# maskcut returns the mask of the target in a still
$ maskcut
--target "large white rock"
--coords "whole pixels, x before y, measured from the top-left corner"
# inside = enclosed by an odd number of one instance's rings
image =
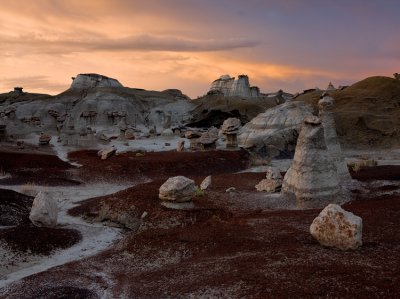
[[[76,76],[78,77],[73,78],[73,81],[70,88],[83,89],[98,87],[123,87],[121,83],[118,80],[101,75],[97,74],[89,73],[91,74],[80,74]]]
[[[336,203],[338,199],[341,189],[339,183],[336,166],[331,157],[326,145],[324,135],[324,129],[319,118],[315,116],[308,116],[305,120],[298,139],[293,162],[283,178],[282,191],[285,194],[294,195],[297,201],[297,205],[303,208],[316,207],[330,203]]]
[[[32,207],[30,213],[29,218],[35,226],[51,227],[55,227],[57,224],[58,211],[57,202],[46,192],[40,191],[34,199]]]
[[[289,101],[281,105],[269,109],[265,112],[258,115],[254,118],[242,128],[238,136],[238,145],[247,149],[252,149],[256,152],[271,158],[276,157],[292,157],[296,143],[303,121],[306,116],[312,115],[312,108],[303,102],[297,101]]]
[[[164,201],[174,202],[179,203],[187,202],[191,201],[195,194],[197,189],[193,180],[183,176],[175,176],[177,177],[172,177],[167,180],[159,189],[159,198]]]
[[[337,248],[342,250],[355,249],[359,248],[362,244],[362,219],[350,212],[344,210],[338,205],[334,204],[330,204],[323,209],[317,218],[315,218],[310,227],[310,232],[314,238],[318,240],[320,244],[324,246]]]
[[[319,111],[319,116],[322,122],[324,129],[326,145],[331,156],[336,165],[338,176],[341,181],[347,181],[351,180],[351,176],[348,169],[347,165],[344,159],[339,141],[336,130],[336,126],[333,111],[334,103],[334,99],[326,94],[318,103]]]

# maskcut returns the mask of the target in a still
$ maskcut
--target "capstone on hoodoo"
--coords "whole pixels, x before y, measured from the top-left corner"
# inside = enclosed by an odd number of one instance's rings
[[[80,74],[76,76],[78,77],[72,77],[73,82],[72,83],[70,88],[73,89],[85,89],[97,87],[123,87],[123,86],[118,80],[101,75],[92,73],[87,73],[89,74]]]
[[[239,75],[237,79],[228,75],[222,75],[221,77],[213,82],[209,91],[208,94],[220,94],[224,96],[233,96],[248,97],[246,98],[253,97],[261,97],[260,90],[257,86],[250,86],[249,79],[247,75]]]

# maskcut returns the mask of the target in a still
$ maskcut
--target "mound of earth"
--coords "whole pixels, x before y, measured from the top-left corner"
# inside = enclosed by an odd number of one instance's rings
[[[10,190],[0,189],[0,226],[12,226],[26,224],[30,224],[29,215],[33,201],[33,197],[29,196]]]
[[[361,145],[366,146],[391,147],[399,146],[400,142],[400,81],[392,78],[378,76],[376,77],[369,77],[342,90],[337,90],[330,93],[335,100],[334,112],[338,135],[342,144],[352,147]],[[295,100],[300,100],[308,103],[316,107],[322,92],[317,90],[298,96]]]

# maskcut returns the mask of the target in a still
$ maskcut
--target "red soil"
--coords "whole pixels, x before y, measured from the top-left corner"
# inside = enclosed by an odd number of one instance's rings
[[[3,297],[16,298],[21,295],[35,297],[39,291],[56,287],[72,287],[98,294],[107,291],[109,297],[148,298],[216,298],[321,298],[396,298],[400,292],[400,193],[399,184],[373,186],[353,192],[354,201],[344,204],[344,208],[363,218],[363,246],[358,250],[345,252],[322,247],[310,235],[308,227],[321,210],[280,210],[258,209],[246,204],[247,199],[260,194],[255,191],[254,186],[264,175],[251,173],[233,174],[240,166],[240,152],[172,153],[148,153],[144,157],[118,156],[102,162],[92,152],[81,152],[70,155],[85,165],[79,170],[82,178],[110,179],[120,173],[123,178],[136,178],[143,175],[154,180],[114,194],[89,200],[70,211],[73,215],[97,216],[102,206],[106,205],[115,213],[125,213],[138,220],[145,210],[149,215],[141,221],[139,230],[127,232],[123,239],[112,248],[93,257],[67,264],[26,278],[0,293]],[[206,175],[213,174],[213,184],[206,194],[195,198],[196,209],[187,211],[166,209],[159,206],[158,189],[167,177],[178,174],[186,175],[199,183]],[[389,167],[386,171],[380,173],[379,179],[389,179],[394,168]],[[374,168],[367,168],[363,175],[370,178],[375,177]],[[224,189],[235,185],[237,193],[227,194]],[[381,195],[383,190],[392,192]]]

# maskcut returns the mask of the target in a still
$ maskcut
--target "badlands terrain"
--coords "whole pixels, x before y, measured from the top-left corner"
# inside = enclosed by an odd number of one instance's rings
[[[124,87],[117,80],[96,74],[82,74],[74,78],[70,88],[57,96],[28,93],[19,88],[0,96],[0,298],[337,298],[396,298],[400,292],[400,97],[400,81],[387,77],[370,77],[348,87],[308,90],[295,95],[281,91],[265,93],[250,85],[248,77],[241,75],[236,79],[226,75],[214,81],[207,95],[191,100],[176,88],[160,92]],[[331,243],[309,231],[313,221],[329,203],[338,204],[345,210],[354,214],[343,223],[341,215],[336,229],[327,234]],[[165,184],[169,179],[184,176],[186,185],[171,192]],[[43,217],[37,217],[38,204],[56,204],[57,216],[52,218],[53,209],[48,207]],[[360,216],[362,224],[347,224]]]

